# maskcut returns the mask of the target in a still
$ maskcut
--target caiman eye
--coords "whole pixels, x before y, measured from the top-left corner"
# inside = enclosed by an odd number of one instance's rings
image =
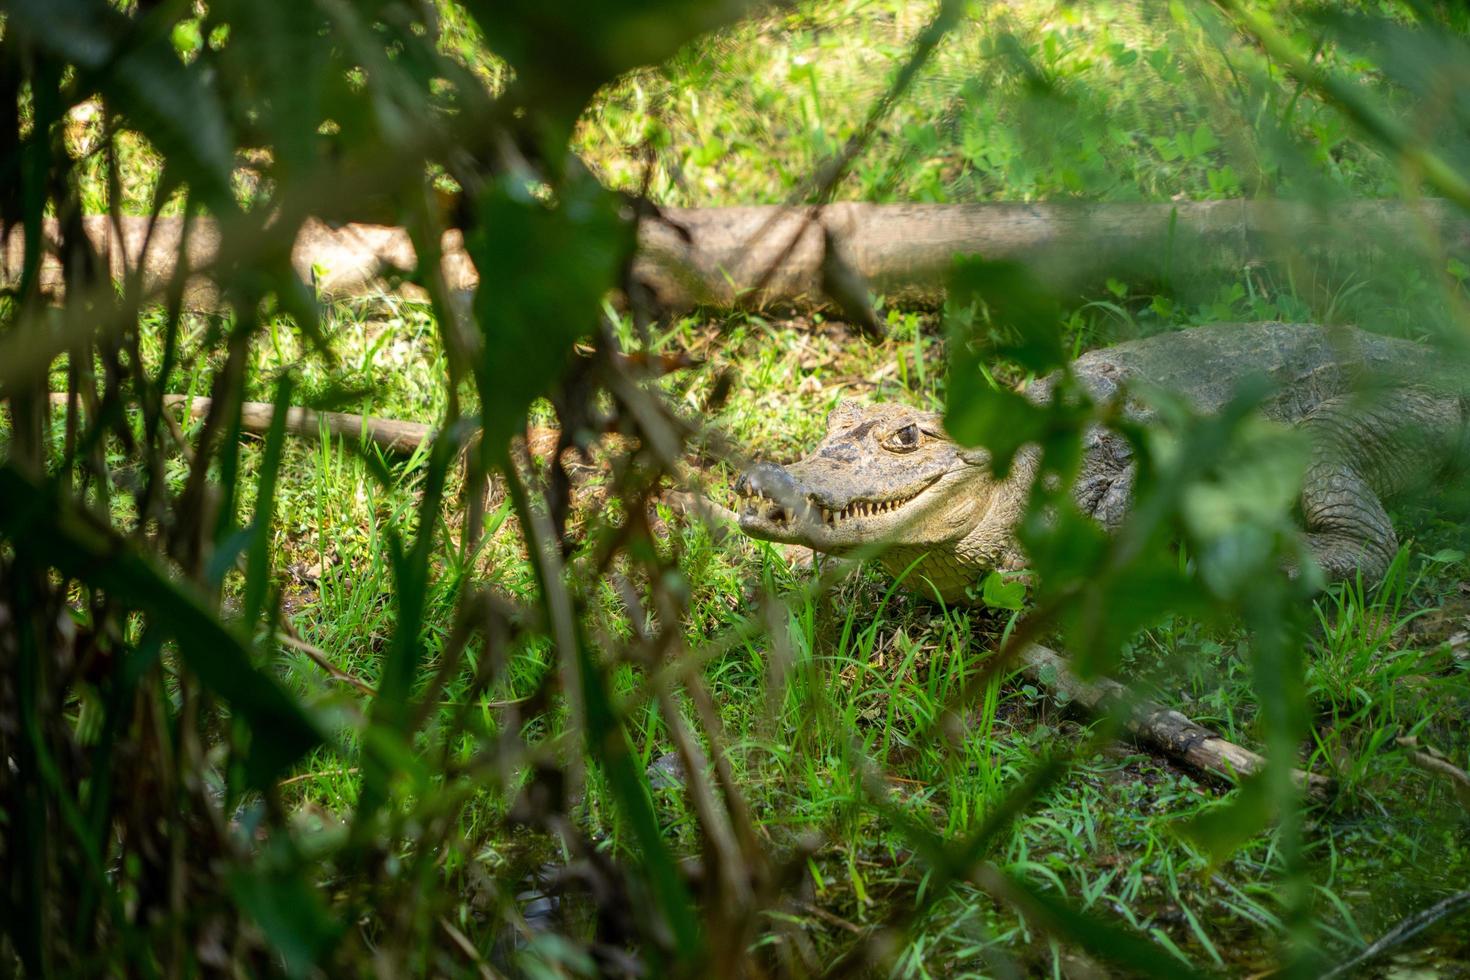
[[[912,423],[896,430],[883,440],[882,445],[885,450],[902,453],[910,452],[918,448],[922,439],[922,434],[918,425]]]

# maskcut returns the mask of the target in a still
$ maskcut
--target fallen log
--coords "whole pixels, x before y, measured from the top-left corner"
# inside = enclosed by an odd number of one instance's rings
[[[1124,727],[1134,737],[1195,768],[1234,783],[1263,769],[1266,764],[1265,758],[1230,741],[1189,719],[1179,712],[1145,700],[1135,700],[1123,684],[1104,678],[1091,682],[1083,681],[1072,672],[1065,658],[1050,649],[1034,645],[1021,652],[1022,672],[1027,678],[1095,714],[1105,713],[1114,705],[1123,705],[1126,711]],[[1329,778],[1293,769],[1293,778],[1310,796],[1320,799],[1330,795],[1333,785]]]
[[[365,439],[381,447],[385,452],[399,454],[411,453],[434,435],[435,428],[426,424],[353,414],[292,407],[287,414],[286,431],[307,438],[317,438],[324,431],[343,439]],[[264,434],[269,431],[275,407],[270,403],[246,401],[241,404],[241,431],[252,434]],[[165,394],[162,402],[167,409],[183,407],[192,418],[201,418],[208,414],[212,401],[211,397]],[[64,406],[68,399],[67,393],[50,393],[51,403]]]
[[[1414,206],[1392,201],[1348,201],[1325,211],[1300,202],[1240,199],[1167,203],[1120,203],[834,204],[821,208],[736,207],[667,211],[671,225],[645,224],[636,271],[664,304],[759,308],[768,305],[822,305],[821,276],[825,228],[840,242],[847,263],[892,304],[931,305],[942,300],[945,280],[956,255],[1022,261],[1044,286],[1065,289],[1090,276],[1192,267],[1183,260],[1244,262],[1317,243],[1355,250],[1374,243],[1391,248],[1422,237],[1424,227],[1433,229],[1452,247],[1470,247],[1470,219],[1447,202],[1425,201]]]
[[[1020,260],[1050,286],[1095,273],[1121,274],[1147,266],[1184,268],[1183,258],[1243,262],[1316,243],[1351,251],[1375,246],[1393,252],[1433,231],[1451,249],[1470,248],[1470,219],[1447,202],[1352,201],[1321,208],[1301,202],[1237,199],[1167,203],[832,204],[822,207],[753,206],[663,210],[664,219],[644,222],[634,274],[662,304],[673,309],[704,307],[822,306],[821,273],[825,234],[840,242],[845,261],[892,303],[931,304],[942,298],[945,275],[956,255]],[[301,278],[332,299],[395,291],[420,299],[423,290],[402,279],[417,260],[405,229],[369,224],[330,225],[312,220],[299,229],[291,261]],[[153,296],[173,274],[185,239],[183,218],[160,218],[150,238],[147,218],[91,216],[84,219],[84,230],[118,279],[129,269],[141,269],[145,293]],[[186,247],[191,276],[185,295],[190,306],[208,308],[218,303],[210,272],[222,244],[215,222],[201,218],[191,226]],[[473,289],[478,276],[457,229],[443,235],[443,272],[451,290]],[[23,228],[0,228],[0,282],[15,284],[24,265]],[[60,264],[49,254],[40,272],[41,288],[54,291],[62,285]],[[58,228],[48,219],[45,236],[54,245]]]

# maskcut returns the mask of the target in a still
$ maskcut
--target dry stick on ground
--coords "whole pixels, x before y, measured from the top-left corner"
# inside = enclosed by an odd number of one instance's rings
[[[278,642],[305,655],[333,679],[350,685],[366,696],[373,698],[377,692],[371,685],[334,664],[326,653],[313,645],[287,632],[280,632],[277,637]]]
[[[1470,812],[1470,773],[1449,761],[1444,755],[1434,748],[1420,745],[1416,737],[1400,737],[1395,740],[1397,745],[1408,750],[1408,757],[1415,766],[1425,771],[1448,779],[1456,797],[1466,809]]]
[[[1321,980],[1329,980],[1348,975],[1389,950],[1400,945],[1431,927],[1470,907],[1470,891],[1462,891],[1403,921],[1356,956],[1323,975]]]
[[[699,305],[757,308],[767,305],[822,305],[824,229],[841,240],[850,266],[893,304],[937,301],[955,254],[1025,261],[1045,283],[1068,282],[1081,272],[1115,272],[1131,258],[1159,258],[1194,242],[1229,256],[1233,265],[1272,251],[1273,241],[1294,247],[1317,241],[1348,251],[1415,241],[1424,224],[1441,230],[1446,248],[1470,246],[1470,223],[1447,202],[1346,201],[1324,209],[1297,202],[1256,199],[1157,203],[828,204],[819,207],[812,221],[808,209],[773,206],[663,209],[668,222],[643,222],[635,273],[660,304],[676,309]],[[398,287],[411,295],[422,291],[390,278],[393,271],[413,269],[417,258],[405,229],[353,223],[336,228],[311,220],[300,231],[291,256],[297,273],[327,297],[363,296]],[[183,218],[160,218],[145,251],[149,219],[124,217],[116,227],[106,215],[83,218],[88,236],[119,278],[125,268],[141,269],[145,295],[158,292],[173,274],[182,238]],[[196,219],[188,239],[189,269],[201,271],[188,283],[187,300],[193,306],[215,306],[217,292],[206,276],[220,250],[220,234],[212,221]],[[443,235],[443,271],[449,289],[473,289],[478,277],[457,229]],[[0,228],[0,282],[16,282],[24,255],[22,227]],[[42,266],[42,289],[61,288],[60,263],[50,254]],[[55,243],[56,223],[48,221],[45,233]]]
[[[279,781],[276,787],[281,788],[318,778],[328,778],[338,776],[355,775],[360,771],[359,767],[345,767],[333,769],[305,772]]]
[[[1227,740],[1176,711],[1148,701],[1135,701],[1123,684],[1105,678],[1092,682],[1084,682],[1072,672],[1065,658],[1050,649],[1033,644],[1021,653],[1022,671],[1026,677],[1094,713],[1105,713],[1113,703],[1126,706],[1125,728],[1135,737],[1194,767],[1231,781],[1237,781],[1265,768],[1265,758]],[[1293,775],[1312,797],[1323,798],[1330,794],[1333,784],[1325,777],[1296,770]]]
[[[388,453],[411,453],[434,434],[434,428],[426,424],[377,418],[348,413],[320,412],[294,406],[288,413],[286,430],[297,435],[312,438],[319,436],[323,428],[336,437],[353,439],[365,437]],[[241,430],[251,434],[265,434],[269,429],[274,410],[270,403],[246,401],[241,405]],[[212,404],[211,397],[168,394],[162,400],[166,408],[186,407],[190,417],[199,418],[207,414]],[[52,404],[64,406],[68,400],[66,393],[51,393]]]
[[[1147,701],[1132,702],[1124,725],[1132,735],[1194,767],[1234,782],[1265,767],[1265,759],[1195,723],[1178,712]],[[294,408],[287,420],[290,432],[314,438],[325,427],[340,438],[364,435],[390,452],[410,452],[434,434],[432,428],[424,424]],[[1035,644],[1022,652],[1023,673],[1030,679],[1097,714],[1113,703],[1130,704],[1130,696],[1125,686],[1106,678],[1088,684],[1074,675],[1061,655]],[[664,498],[677,513],[695,516],[714,526],[735,521],[734,512],[699,495],[673,491]],[[308,655],[335,677],[371,695],[372,689],[360,680],[337,669],[321,652],[297,639],[283,636],[282,641]],[[246,402],[242,409],[241,427],[246,432],[261,433],[268,431],[274,407],[267,403]],[[1294,773],[1310,795],[1320,798],[1331,793],[1331,781],[1317,774]],[[207,411],[209,399],[167,394],[164,405],[173,407],[187,403],[192,414],[199,415]],[[54,403],[65,404],[66,394],[52,394]]]

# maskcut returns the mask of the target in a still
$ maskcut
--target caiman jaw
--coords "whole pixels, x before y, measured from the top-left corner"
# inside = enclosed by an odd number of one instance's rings
[[[937,476],[916,486],[912,484],[901,494],[883,499],[859,498],[838,503],[802,487],[789,471],[772,464],[760,464],[741,478],[736,485],[736,508],[742,530],[755,537],[786,543],[804,544],[817,550],[838,553],[865,544],[878,544],[901,527],[899,513],[932,486]]]
[[[853,519],[879,517],[896,511],[918,497],[925,487],[905,496],[888,500],[854,500],[841,509],[831,509],[822,505],[814,495],[807,495],[804,512],[825,526],[834,528]],[[739,515],[761,519],[779,525],[791,525],[795,523],[798,508],[783,505],[762,494],[747,489],[740,495]]]

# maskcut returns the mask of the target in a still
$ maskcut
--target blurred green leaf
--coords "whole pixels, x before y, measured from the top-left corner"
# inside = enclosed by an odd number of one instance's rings
[[[204,43],[198,20],[187,20],[176,23],[171,32],[171,40],[176,50],[182,56],[188,57],[197,53]]]
[[[992,387],[981,372],[978,356],[962,351],[951,358],[945,418],[945,430],[960,444],[966,446],[984,446],[992,455],[992,466],[999,475],[1008,474],[1014,454],[1026,445],[1042,438],[1048,426],[1047,410],[1012,391]]]
[[[1270,788],[1266,780],[1258,776],[1242,780],[1226,801],[1206,808],[1176,824],[1182,833],[1207,853],[1216,865],[1226,860],[1268,825],[1273,812]]]
[[[667,59],[692,38],[738,19],[757,5],[751,0],[609,0],[549,4],[526,0],[467,0],[466,7],[475,17],[490,47],[513,66],[522,83],[530,89],[540,110],[552,110],[558,122],[568,126],[597,89],[623,72]]]
[[[151,621],[174,637],[185,664],[250,727],[251,737],[244,773],[251,788],[262,789],[299,758],[324,741],[317,724],[275,680],[253,668],[247,647],[200,602],[109,529],[100,528],[71,502],[61,497],[54,485],[37,483],[11,464],[0,466],[0,534],[20,549],[71,577],[106,591],[149,616]]]
[[[232,136],[222,104],[197,64],[186,66],[180,59],[169,36],[137,29],[132,19],[104,0],[14,0],[6,6],[9,27],[22,39],[76,65],[85,80],[83,95],[105,90],[110,105],[148,137],[196,194],[219,216],[237,210],[229,177],[234,164]]]
[[[1125,643],[1142,630],[1156,625],[1169,615],[1209,617],[1211,611],[1195,582],[1178,567],[1177,558],[1165,547],[1138,556],[1133,562],[1086,584],[1077,600],[1069,604],[1059,616],[1067,649],[1081,678],[1090,679],[1112,670]]]
[[[336,943],[344,929],[329,913],[320,895],[298,869],[274,869],[263,859],[256,866],[234,870],[229,877],[232,893],[240,908],[256,922],[270,944],[283,959],[288,977],[305,977],[313,974],[313,968]]]
[[[949,303],[959,307],[978,304],[986,311],[990,325],[988,332],[971,339],[987,348],[993,356],[1012,360],[1025,369],[1040,375],[1061,367],[1067,362],[1067,352],[1062,344],[1060,308],[1055,293],[1043,287],[1025,264],[1010,260],[998,261],[975,257],[956,257],[948,278]]]
[[[1202,576],[1218,596],[1234,598],[1250,587],[1258,577],[1279,571],[1279,539],[1296,537],[1293,509],[1299,496],[1309,450],[1303,434],[1254,417],[1242,427],[1223,460],[1186,489],[1181,506],[1184,525],[1199,555]]]
[[[1047,596],[1061,593],[1098,574],[1109,552],[1109,537],[1100,525],[1082,512],[1068,494],[1061,494],[1044,508],[1030,508],[1018,529],[1018,536],[1038,574],[1040,595]]]
[[[534,399],[545,394],[564,370],[574,342],[594,330],[601,314],[603,297],[616,283],[620,270],[634,247],[633,226],[620,216],[616,197],[586,174],[569,180],[551,203],[539,199],[528,185],[509,177],[489,185],[478,201],[477,224],[465,244],[481,274],[474,300],[475,315],[484,333],[483,355],[476,368],[486,443],[497,450],[524,427],[526,413]]]
[[[270,546],[277,480],[279,474],[293,387],[288,373],[279,380],[273,404],[273,413],[260,469],[254,518],[249,528],[250,537],[244,593],[244,622],[248,631],[254,629],[263,610],[270,582]]]

